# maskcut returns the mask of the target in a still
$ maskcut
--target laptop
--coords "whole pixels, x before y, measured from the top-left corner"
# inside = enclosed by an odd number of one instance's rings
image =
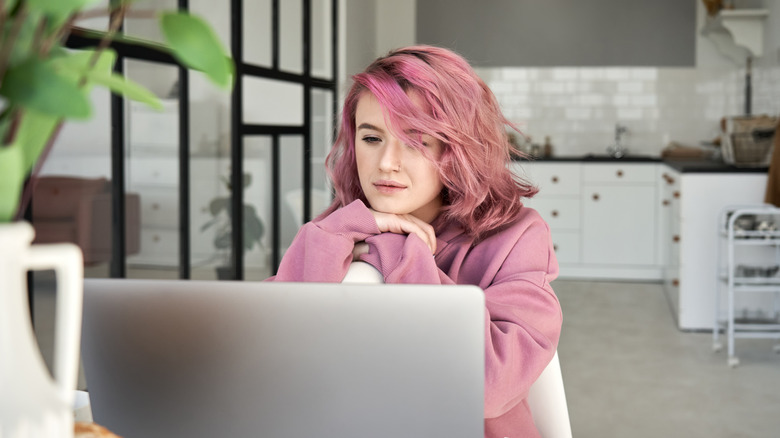
[[[181,437],[315,437],[320,438],[377,437],[483,437],[484,387],[484,294],[477,286],[297,283],[173,280],[85,279],[82,339],[82,359],[95,422],[126,438]]]

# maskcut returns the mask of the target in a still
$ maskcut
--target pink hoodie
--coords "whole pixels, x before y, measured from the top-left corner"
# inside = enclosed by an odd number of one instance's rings
[[[281,262],[277,275],[268,280],[294,281],[341,282],[352,260],[352,250],[356,242],[365,241],[369,246],[369,252],[360,258],[378,269],[388,283],[445,284],[474,284],[484,289],[486,301],[485,437],[538,437],[526,399],[530,387],[553,357],[559,340],[562,320],[560,305],[550,285],[559,272],[552,246],[549,228],[535,210],[524,207],[517,221],[473,246],[471,239],[460,226],[433,221],[437,237],[437,250],[435,258],[419,236],[380,232],[370,211],[361,201],[355,201],[323,219],[305,224],[300,230]]]

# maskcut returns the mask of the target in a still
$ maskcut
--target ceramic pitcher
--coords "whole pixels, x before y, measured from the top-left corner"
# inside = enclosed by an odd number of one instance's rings
[[[73,421],[72,404],[77,382],[83,289],[83,270],[82,253],[77,246],[70,244],[32,245],[34,230],[27,222],[0,224],[0,438],[73,437]],[[54,341],[54,362],[51,376],[40,353],[32,328],[27,292],[26,271],[54,269],[57,281],[57,302]]]

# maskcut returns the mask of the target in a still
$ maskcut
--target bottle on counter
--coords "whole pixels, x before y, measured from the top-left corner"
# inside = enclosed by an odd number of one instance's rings
[[[529,150],[530,155],[534,157],[534,158],[538,158],[542,156],[542,146],[537,143],[532,143],[530,147],[530,152]]]
[[[550,136],[546,136],[545,138],[545,142],[543,148],[543,152],[542,152],[544,157],[548,158],[553,156],[553,146],[551,143]]]

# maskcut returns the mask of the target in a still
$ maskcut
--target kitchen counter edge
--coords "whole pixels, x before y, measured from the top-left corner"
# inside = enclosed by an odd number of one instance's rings
[[[660,157],[644,156],[631,156],[618,159],[609,157],[591,156],[559,156],[557,157],[544,157],[528,159],[519,159],[514,161],[525,162],[554,163],[559,162],[596,163],[602,164],[605,163],[611,164],[632,163],[662,163],[679,172],[684,173],[764,173],[768,172],[768,167],[764,166],[760,167],[747,167],[731,165],[721,161],[703,160],[693,160],[689,159],[683,160],[664,159]]]

